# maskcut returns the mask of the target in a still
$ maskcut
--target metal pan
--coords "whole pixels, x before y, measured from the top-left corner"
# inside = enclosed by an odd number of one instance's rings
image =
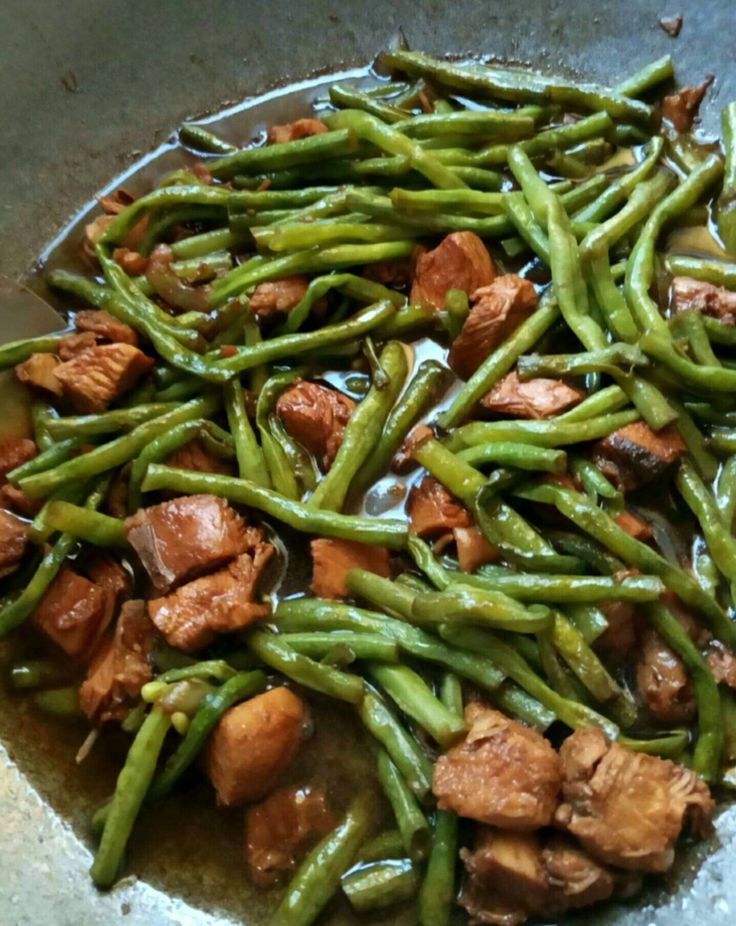
[[[2,0],[0,20],[0,272],[23,276],[72,216],[110,180],[166,140],[180,122],[307,76],[364,65],[402,29],[413,47],[437,53],[478,53],[611,82],[665,52],[673,53],[680,81],[697,81],[710,71],[718,76],[704,110],[703,128],[716,130],[718,105],[736,97],[733,0],[679,0],[671,9],[657,0],[615,0],[603,6],[586,0],[525,0],[456,0],[452,3],[375,0],[371,3],[321,0],[273,4],[233,0],[216,3],[91,0]],[[0,710],[0,922],[4,926],[146,926],[240,924],[258,926],[263,920],[263,903],[243,882],[240,830],[211,808],[210,796],[194,791],[150,816],[136,838],[135,872],[107,895],[98,894],[87,879],[90,809],[106,796],[110,779],[103,769],[76,768],[72,759],[80,734],[33,720],[15,700],[1,695]],[[573,922],[633,926],[694,924],[726,926],[736,909],[736,808],[721,811],[712,840],[684,852],[678,867],[630,905],[607,905]],[[671,39],[657,24],[662,15],[684,13],[684,26],[678,39]],[[295,112],[288,98],[269,102],[269,120]],[[412,918],[383,916],[360,923],[410,923]],[[336,910],[330,924],[348,926],[344,911]],[[9,645],[0,643],[0,670],[9,657]],[[112,755],[110,774],[120,758]]]

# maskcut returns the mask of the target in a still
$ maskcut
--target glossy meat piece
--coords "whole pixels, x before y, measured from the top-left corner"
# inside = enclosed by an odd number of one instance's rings
[[[395,473],[402,474],[409,472],[416,464],[413,455],[413,451],[417,447],[425,440],[433,436],[433,432],[432,428],[425,424],[419,424],[414,426],[404,439],[401,446],[394,456],[391,463],[391,468]]]
[[[129,275],[136,276],[145,274],[149,263],[148,258],[138,252],[127,247],[115,247],[112,253],[113,260],[121,266]]]
[[[462,572],[473,573],[479,566],[498,561],[500,555],[497,549],[485,537],[477,527],[472,525],[467,527],[456,527],[453,531],[453,535],[456,546],[459,567]]]
[[[661,106],[662,117],[670,122],[679,133],[685,133],[690,132],[694,121],[698,114],[700,105],[708,89],[713,82],[715,76],[711,74],[706,77],[702,84],[695,87],[684,87],[674,93],[663,98]]]
[[[29,546],[29,541],[26,530],[26,526],[20,521],[7,512],[0,509],[0,579],[16,570]]]
[[[101,587],[68,568],[62,568],[50,585],[32,616],[33,623],[53,642],[72,658],[78,658],[88,651],[96,638],[106,616],[107,597]]]
[[[614,519],[617,525],[633,538],[642,542],[645,542],[651,539],[653,535],[652,527],[646,522],[629,512],[625,510],[616,515]]]
[[[411,289],[410,302],[427,302],[439,310],[446,308],[446,294],[449,289],[461,289],[469,295],[492,282],[495,275],[495,269],[483,241],[471,231],[461,231],[447,235],[434,250],[419,254],[416,261],[414,278]]]
[[[412,487],[407,503],[407,513],[411,522],[412,531],[422,537],[434,538],[458,528],[469,527],[471,522],[468,512],[447,490],[439,481],[428,475],[423,478],[420,483]]]
[[[213,473],[230,475],[234,472],[230,461],[216,457],[207,448],[200,439],[195,438],[184,445],[171,454],[165,463],[169,466],[196,472]]]
[[[490,354],[524,321],[533,313],[537,303],[536,293],[531,283],[513,274],[508,274],[496,278],[492,283],[473,292],[472,298],[474,303],[458,337],[453,342],[448,357],[449,365],[461,379],[467,380]]]
[[[25,385],[48,392],[58,397],[62,395],[63,389],[61,382],[56,378],[56,371],[61,364],[59,360],[55,355],[47,353],[33,354],[25,361],[15,366],[15,374],[18,380]]]
[[[61,384],[64,398],[80,413],[96,413],[104,411],[110,403],[128,391],[153,364],[153,360],[137,348],[129,344],[117,343],[95,346],[60,364],[54,371],[54,375]]]
[[[636,675],[637,689],[649,712],[657,721],[669,725],[689,724],[695,716],[695,706],[692,687],[687,670],[681,659],[662,639],[656,631],[647,628],[641,636],[637,652]]]
[[[714,640],[708,644],[706,659],[711,673],[716,681],[720,684],[724,684],[731,688],[736,688],[736,657],[731,650],[718,641]]]
[[[674,312],[693,310],[718,319],[724,323],[730,325],[736,324],[736,292],[729,290],[724,287],[686,277],[679,276],[673,279],[671,289],[671,306]]]
[[[83,558],[79,568],[83,575],[102,589],[105,595],[105,613],[98,635],[108,626],[122,600],[131,593],[131,580],[129,575],[119,562],[102,550],[95,550]]]
[[[685,446],[674,426],[668,426],[656,432],[652,430],[642,421],[636,421],[610,434],[595,444],[593,450],[593,459],[597,467],[622,491],[629,492],[663,476],[668,469],[685,451]]]
[[[578,838],[584,848],[600,861],[628,870],[651,872],[667,871],[674,859],[674,843],[687,822],[695,832],[703,833],[707,830],[714,805],[707,786],[692,771],[661,758],[633,752],[615,743],[611,745],[602,732],[594,727],[576,731],[566,739],[560,750],[563,772],[563,801],[555,815],[556,822]]]
[[[314,135],[321,134],[328,131],[327,126],[319,120],[311,118],[302,118],[288,124],[275,125],[270,126],[267,131],[267,144],[272,144],[289,142],[303,139]]]
[[[357,403],[342,393],[326,386],[304,380],[298,380],[278,397],[275,412],[282,420],[287,432],[307,450],[319,458],[324,471],[328,470],[341,445],[344,429]]]
[[[269,887],[278,882],[284,874],[292,870],[300,859],[313,845],[334,828],[334,817],[328,809],[322,792],[311,787],[299,788],[292,787],[279,789],[260,803],[252,805],[247,809],[245,819],[245,851],[250,881],[261,887]]]
[[[43,505],[43,499],[33,499],[20,489],[8,483],[0,486],[0,509],[5,509],[16,513],[26,518],[32,519],[40,510]]]
[[[0,440],[0,482],[4,481],[8,473],[22,464],[34,458],[38,453],[35,441],[25,438],[6,438]]]
[[[142,687],[154,677],[150,657],[156,631],[146,613],[145,601],[133,600],[123,604],[114,631],[109,633],[96,652],[90,666],[87,677],[80,688],[80,706],[89,719],[96,724],[123,719],[139,694]]]
[[[177,585],[218,567],[246,551],[252,542],[243,519],[225,500],[209,495],[192,495],[177,498],[146,509],[141,509],[124,522],[127,539],[138,555],[154,586],[159,592],[165,592]]]
[[[510,830],[530,830],[550,824],[554,813],[561,781],[560,760],[552,747],[538,732],[513,721],[501,713],[472,702],[465,708],[465,718],[470,728],[464,740],[441,756],[436,762],[432,787],[440,808],[452,810],[462,816]]]
[[[309,282],[306,277],[300,275],[261,283],[257,285],[248,302],[249,310],[260,318],[269,318],[275,315],[288,313],[299,303],[306,293]]]
[[[148,601],[148,612],[153,622],[168,644],[185,652],[193,652],[211,643],[217,634],[237,631],[270,614],[270,604],[257,600],[256,592],[261,575],[275,551],[271,544],[263,543],[259,539],[252,546],[250,551],[239,556],[222,569],[184,584],[166,596]]]
[[[75,317],[75,326],[77,331],[81,333],[92,333],[96,339],[117,343],[125,343],[136,347],[138,343],[138,336],[134,329],[102,310],[91,310],[79,310]]]
[[[352,541],[330,538],[318,538],[310,542],[313,569],[311,587],[312,593],[318,597],[337,599],[347,597],[351,594],[345,584],[345,578],[350,569],[357,568],[364,569],[386,578],[390,577],[390,552],[386,547],[369,545]]]
[[[633,650],[637,641],[637,633],[636,610],[634,604],[624,601],[608,601],[601,603],[600,608],[608,623],[608,627],[605,631],[595,642],[595,648],[598,652],[624,660]]]
[[[539,420],[558,415],[578,404],[584,397],[584,393],[560,380],[545,378],[537,378],[524,382],[520,381],[515,370],[505,376],[480,400],[480,404],[484,409],[499,414],[510,415],[518,418]]]
[[[240,805],[261,799],[278,785],[279,776],[289,764],[299,746],[306,717],[305,703],[287,687],[278,687],[232,707],[223,716],[208,739],[204,755],[204,768],[216,791],[218,804],[226,806]]]
[[[59,341],[57,347],[57,356],[62,361],[70,360],[79,354],[97,345],[97,337],[91,332],[69,334]]]
[[[403,289],[411,282],[416,262],[420,254],[424,253],[424,249],[416,248],[416,255],[409,258],[380,261],[366,265],[360,270],[360,275],[368,279],[379,283],[390,288],[396,288]]]

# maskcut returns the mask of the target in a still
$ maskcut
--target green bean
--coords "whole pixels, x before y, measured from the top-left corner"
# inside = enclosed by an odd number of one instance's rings
[[[549,484],[519,491],[520,497],[553,505],[581,529],[592,536],[631,566],[639,569],[643,572],[660,576],[665,585],[685,602],[702,614],[714,634],[730,646],[736,644],[736,629],[714,599],[702,590],[696,582],[649,547],[631,537],[604,512],[594,506],[583,495]]]
[[[708,442],[711,449],[718,453],[731,454],[736,453],[736,430],[723,428],[712,428]]]
[[[585,420],[620,411],[628,402],[628,397],[618,385],[611,385],[594,393],[572,409],[557,417],[558,420],[568,422]]]
[[[562,474],[567,471],[567,455],[564,451],[537,447],[523,443],[496,441],[474,446],[460,452],[456,455],[459,460],[474,467],[479,467],[487,463],[493,463],[525,470],[540,471]]]
[[[77,685],[54,689],[48,689],[31,694],[31,701],[43,712],[56,717],[69,718],[78,718],[82,716],[79,701],[79,689]]]
[[[409,158],[412,168],[422,174],[434,185],[442,189],[461,187],[465,185],[454,173],[421,148],[418,144],[369,114],[358,110],[345,110],[326,116],[324,120],[330,129],[347,130],[392,155],[403,155]]]
[[[388,830],[365,842],[355,859],[355,864],[377,861],[394,858],[403,858],[405,853],[401,835],[398,830]]]
[[[676,276],[686,276],[718,286],[722,286],[731,289],[736,289],[736,262],[728,262],[715,259],[701,258],[683,254],[669,254],[666,259],[666,265],[669,272]]]
[[[45,471],[69,459],[73,452],[79,448],[85,441],[76,438],[64,440],[54,444],[31,459],[7,473],[7,480],[14,484],[27,477]]]
[[[56,664],[48,660],[34,659],[15,663],[11,665],[8,675],[8,685],[13,690],[29,690],[52,685],[63,679],[65,672]]]
[[[184,123],[178,131],[180,143],[197,151],[220,154],[228,154],[238,150],[236,146],[224,140],[203,126],[192,123]]]
[[[626,299],[638,325],[642,331],[666,337],[668,333],[667,325],[657,305],[649,294],[653,276],[654,251],[659,234],[666,223],[675,219],[701,199],[703,195],[721,176],[724,167],[721,159],[712,155],[697,168],[671,193],[658,203],[645,223],[627,262],[625,289]]]
[[[389,696],[404,714],[412,718],[443,748],[447,748],[465,732],[464,722],[446,708],[432,692],[422,678],[413,670],[406,666],[382,664],[378,662],[370,662],[368,666],[368,674]]]
[[[534,130],[534,121],[531,117],[515,112],[506,112],[498,110],[462,110],[445,113],[423,114],[406,118],[394,125],[395,129],[415,138],[430,138],[454,133],[487,136],[495,136],[502,140],[517,140],[531,135]]]
[[[616,86],[616,92],[626,97],[638,97],[658,84],[673,79],[673,66],[671,56],[667,54],[646,65],[626,80]]]
[[[567,616],[587,644],[593,644],[608,628],[608,623],[603,613],[599,608],[589,605],[571,605],[566,608]]]
[[[90,871],[93,880],[98,887],[110,887],[117,877],[125,848],[136,817],[150,785],[164,740],[171,724],[171,719],[166,712],[154,707],[137,733],[117,782],[115,793],[105,823],[100,844]]]
[[[549,241],[546,234],[535,218],[534,213],[521,192],[507,193],[504,202],[504,208],[520,237],[545,264],[550,265],[550,256]]]
[[[412,236],[411,229],[376,223],[349,223],[345,222],[333,223],[316,223],[309,224],[289,223],[268,226],[254,230],[254,238],[260,248],[266,248],[273,252],[297,251],[316,246],[327,247],[342,243],[354,242],[363,243],[380,243],[404,240]]]
[[[381,102],[367,93],[352,87],[336,84],[329,88],[329,97],[332,104],[339,107],[363,110],[379,119],[389,123],[395,123],[406,118],[406,113],[390,103]]]
[[[639,418],[638,412],[633,410],[619,412],[579,421],[549,419],[541,421],[531,421],[525,420],[511,421],[475,422],[462,426],[453,433],[447,442],[448,449],[457,450],[497,440],[525,442],[537,446],[552,448],[562,445],[585,442],[598,439],[635,421]]]
[[[506,194],[462,189],[432,190],[411,190],[395,188],[389,193],[392,204],[400,211],[407,212],[464,211],[477,212],[483,214],[498,215],[503,211]]]
[[[306,857],[292,878],[281,902],[269,921],[270,926],[311,926],[339,887],[341,876],[351,865],[370,827],[374,817],[372,803],[366,794],[362,793],[353,800],[346,815],[333,832],[322,839]]]
[[[611,373],[616,372],[619,365],[624,365],[631,368],[648,365],[648,359],[636,346],[620,342],[616,342],[602,349],[572,354],[544,355],[535,354],[523,356],[517,361],[517,374],[522,381],[541,377],[561,377],[571,375],[578,375],[593,372]]]
[[[469,623],[519,633],[535,633],[549,626],[554,618],[547,608],[527,609],[502,592],[484,587],[472,587],[470,583],[463,583],[461,579],[443,591],[420,594],[415,598],[412,610],[412,618],[423,623],[438,624]]]
[[[382,748],[376,747],[378,779],[391,806],[408,856],[414,861],[419,861],[427,856],[431,845],[431,839],[429,826],[416,798],[387,753]]]
[[[736,581],[736,542],[729,527],[725,526],[715,501],[688,458],[682,458],[675,479],[678,490],[686,503],[698,521],[710,553],[716,565],[723,575],[731,582]]]
[[[669,335],[664,319],[665,333],[655,333],[652,326],[648,332],[642,335],[639,344],[642,350],[659,361],[677,377],[679,381],[694,391],[704,394],[715,392],[732,392],[736,387],[736,371],[725,367],[699,364],[687,359],[678,353]]]
[[[514,102],[555,103],[588,109],[604,110],[616,119],[629,119],[636,122],[648,121],[652,110],[645,105],[614,92],[593,84],[577,84],[527,71],[476,65],[460,65],[412,52],[396,50],[382,53],[381,60],[384,64],[413,75],[419,75],[468,94],[507,100]]]
[[[572,474],[578,477],[586,494],[595,501],[599,495],[608,501],[609,505],[618,510],[623,510],[624,504],[623,494],[613,486],[603,473],[589,460],[583,457],[574,457],[571,462],[570,470]]]
[[[723,145],[726,157],[725,171],[722,190],[718,202],[717,221],[719,234],[727,252],[736,258],[736,102],[731,102],[722,109],[721,117],[723,136]]]
[[[731,456],[723,465],[719,471],[715,488],[715,494],[716,506],[722,521],[727,530],[731,533],[736,512],[736,456]]]
[[[4,370],[23,362],[36,353],[54,353],[63,337],[69,334],[68,330],[57,334],[47,335],[1,344],[0,349],[0,370]]]
[[[43,517],[44,524],[50,529],[68,534],[75,538],[99,547],[127,547],[122,520],[77,506],[64,501],[58,500],[50,503]]]
[[[364,865],[342,877],[342,887],[353,909],[360,913],[381,909],[407,901],[416,894],[419,884],[419,875],[409,858],[400,860],[379,861]]]
[[[659,577],[651,575],[640,575],[621,578],[604,576],[527,574],[504,570],[490,575],[487,571],[473,576],[462,572],[450,572],[449,576],[454,588],[459,584],[502,593],[518,601],[554,603],[589,603],[613,600],[640,602],[656,600],[665,589]]]
[[[46,422],[46,430],[55,441],[76,437],[87,437],[116,432],[122,430],[130,430],[138,425],[171,411],[177,406],[173,403],[159,403],[140,404],[134,407],[115,410],[91,415],[48,418]]]
[[[217,410],[220,400],[211,394],[189,402],[166,414],[138,426],[127,434],[42,472],[25,477],[19,483],[24,492],[35,498],[46,496],[58,487],[77,480],[83,480],[107,471],[132,459],[152,440],[184,421],[211,414]]]
[[[454,495],[469,506],[473,504],[479,489],[485,485],[486,481],[485,477],[472,466],[462,462],[446,447],[435,439],[430,437],[419,444],[413,451],[414,458],[436,478]]]
[[[575,217],[580,221],[602,222],[628,197],[632,195],[638,185],[650,175],[661,156],[664,145],[663,138],[656,136],[647,142],[646,151],[646,156],[630,170],[612,182],[597,198],[587,205]]]
[[[702,365],[717,367],[722,366],[721,362],[713,350],[703,320],[703,315],[695,309],[690,309],[677,312],[670,320],[669,329],[675,337],[687,345],[686,349],[695,362]]]
[[[438,417],[439,426],[448,429],[454,427],[467,417],[480,399],[484,395],[512,368],[519,357],[533,346],[554,323],[559,316],[559,309],[551,293],[542,297],[538,309],[514,331],[506,341],[487,357],[455,397],[447,410]]]
[[[203,256],[222,249],[234,248],[237,244],[237,239],[228,228],[220,228],[187,237],[172,243],[170,247],[173,254],[178,260],[188,260]]]
[[[247,479],[269,489],[271,484],[265,462],[264,455],[257,441],[245,408],[243,392],[239,379],[236,377],[224,386],[224,403],[230,430],[234,443],[240,479]]]
[[[381,353],[381,365],[386,371],[389,381],[380,389],[375,380],[368,393],[352,414],[345,428],[341,445],[329,471],[319,484],[307,503],[307,508],[337,511],[341,511],[353,480],[371,454],[372,450],[381,437],[388,416],[404,384],[407,370],[406,354],[401,342],[391,341]]]
[[[676,428],[686,447],[700,475],[709,480],[713,480],[717,474],[718,466],[718,461],[706,444],[707,443],[689,411],[678,400],[670,400],[677,413]]]
[[[354,659],[381,660],[388,663],[395,663],[399,661],[397,642],[373,634],[355,633],[335,631],[322,633],[316,632],[281,634],[281,640],[298,653],[312,658],[321,659],[335,647],[345,647],[351,651]]]
[[[718,773],[723,735],[718,687],[709,670],[707,663],[682,626],[673,614],[661,604],[649,604],[646,609],[647,620],[665,641],[682,659],[691,675],[698,713],[698,731],[693,760],[694,770],[707,781],[715,780]]]

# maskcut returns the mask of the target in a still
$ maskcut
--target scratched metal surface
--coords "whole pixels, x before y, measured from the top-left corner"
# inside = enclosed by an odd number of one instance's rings
[[[416,3],[408,0],[278,3],[127,0],[68,0],[63,4],[33,0],[2,0],[0,20],[0,272],[23,276],[49,243],[99,188],[165,141],[183,119],[215,111],[257,93],[310,75],[362,66],[402,28],[413,46],[431,52],[482,53],[611,82],[667,50],[675,56],[678,78],[688,83],[711,71],[718,75],[704,110],[704,128],[716,128],[718,104],[736,97],[732,0],[665,3],[650,0],[597,4],[579,0],[527,0],[522,4],[484,0]],[[117,756],[110,757],[110,769],[78,770],[72,760],[82,731],[43,724],[6,696],[0,696],[0,925],[5,926],[216,926],[236,923],[259,926],[266,909],[246,892],[240,869],[240,833],[210,807],[209,797],[194,790],[153,817],[138,836],[136,872],[107,894],[98,894],[88,881],[90,808],[104,797]],[[736,903],[736,808],[722,810],[712,839],[684,853],[677,868],[632,905],[604,907],[573,922],[609,926],[720,926],[732,922]],[[679,38],[673,41],[657,26],[660,16],[681,11],[686,20]],[[412,917],[361,919],[361,923],[412,923]],[[330,923],[347,924],[344,912],[336,909]],[[0,643],[0,668],[8,659],[8,646]]]

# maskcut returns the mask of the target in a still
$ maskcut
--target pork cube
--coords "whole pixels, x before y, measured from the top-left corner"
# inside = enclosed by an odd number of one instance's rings
[[[687,670],[682,660],[653,629],[647,628],[641,636],[637,650],[636,677],[637,689],[649,712],[657,721],[668,725],[689,724],[695,716],[695,707],[692,686]]]
[[[579,729],[566,739],[560,750],[563,773],[563,802],[554,814],[557,824],[566,828],[597,859],[620,868],[648,872],[665,872],[674,861],[674,845],[686,822],[698,833],[706,832],[715,805],[707,786],[690,770],[654,756],[633,752],[616,743],[611,744],[598,728]]]
[[[55,355],[47,353],[37,353],[31,355],[28,359],[15,367],[15,375],[20,382],[30,387],[40,389],[58,397],[62,396],[63,388],[61,383],[56,376],[56,371],[61,364],[59,360]]]
[[[691,310],[716,318],[729,325],[736,325],[736,292],[727,289],[710,283],[680,276],[673,279],[671,289],[671,305],[674,313]]]
[[[208,740],[204,756],[205,770],[217,793],[217,800],[220,805],[231,806],[252,802],[262,798],[277,786],[279,776],[289,764],[299,746],[306,717],[305,703],[286,687],[278,687],[232,707],[223,715]]]
[[[537,297],[533,285],[527,280],[513,274],[498,277],[490,284],[474,291],[472,298],[474,303],[457,338],[453,341],[448,357],[449,365],[461,379],[467,380],[491,353],[506,339],[533,313],[537,304]]]
[[[63,568],[50,585],[33,614],[33,623],[53,642],[72,658],[77,658],[86,653],[97,636],[106,616],[107,601],[104,589],[68,568]]]
[[[249,300],[248,305],[250,312],[264,319],[289,312],[299,303],[306,293],[309,282],[306,277],[299,275],[261,283],[257,285]]]
[[[135,347],[138,343],[138,336],[134,329],[102,310],[79,310],[75,316],[75,326],[77,331],[81,333],[92,333],[96,339],[116,343],[125,343]]]
[[[469,527],[472,522],[467,511],[447,490],[439,481],[430,476],[424,476],[420,483],[412,487],[407,502],[407,511],[411,524],[412,531],[421,537],[436,538],[457,528]]]
[[[633,538],[642,542],[648,542],[653,536],[653,530],[650,524],[628,511],[625,510],[618,513],[614,519],[615,523],[623,530]]]
[[[548,825],[553,818],[561,782],[560,760],[553,748],[541,734],[510,719],[498,711],[487,708],[478,703],[471,703],[466,707],[465,718],[470,728],[464,740],[439,758],[435,766],[432,788],[441,809],[450,809],[463,816],[511,830],[529,830]]]
[[[0,482],[4,481],[8,473],[36,456],[38,451],[34,441],[24,438],[8,438],[0,440]]]
[[[663,476],[672,464],[678,460],[686,448],[676,429],[672,425],[655,432],[642,421],[636,421],[612,433],[596,443],[593,449],[593,459],[599,469],[623,492],[631,491]]]
[[[499,550],[490,543],[477,527],[473,526],[467,527],[456,527],[453,531],[453,536],[457,552],[458,564],[461,571],[469,573],[473,573],[479,566],[495,562],[500,558]]]
[[[511,415],[518,418],[539,420],[558,415],[578,404],[585,396],[581,390],[571,387],[561,380],[545,378],[537,378],[524,382],[520,381],[516,371],[512,371],[501,379],[479,402],[484,409],[498,414]]]
[[[193,495],[177,498],[137,512],[124,522],[127,539],[138,555],[154,586],[160,592],[166,592],[177,585],[203,574],[222,565],[246,551],[250,541],[243,518],[224,500],[211,495]]]
[[[469,295],[491,283],[495,275],[495,270],[488,252],[482,240],[472,232],[462,231],[447,235],[437,247],[418,256],[410,296],[410,302],[428,302],[438,310],[445,309],[447,291],[451,289],[461,289]]]
[[[391,466],[392,471],[398,474],[404,474],[410,472],[412,468],[417,465],[413,455],[415,449],[426,440],[434,436],[432,428],[425,424],[419,424],[414,426],[404,439],[401,446],[392,459]]]
[[[29,541],[25,525],[10,514],[0,509],[0,578],[10,574],[17,569],[29,546]]]
[[[706,77],[703,83],[695,87],[685,87],[680,89],[673,94],[664,97],[661,105],[662,117],[670,122],[679,133],[685,133],[689,132],[698,113],[700,105],[707,91],[714,79],[714,74]]]
[[[327,126],[319,120],[311,118],[302,118],[288,124],[270,126],[267,131],[267,144],[284,143],[303,139],[315,135],[324,133],[328,131]]]
[[[352,399],[340,392],[325,386],[298,379],[292,386],[281,394],[276,404],[276,413],[283,422],[287,432],[307,450],[319,458],[323,469],[327,470],[333,461],[342,442],[344,429],[356,405]]]
[[[211,473],[231,475],[233,471],[230,461],[217,457],[211,453],[200,439],[194,438],[175,451],[166,461],[167,465],[176,468],[197,472]]]
[[[127,392],[153,364],[153,360],[136,347],[126,343],[116,343],[95,346],[60,364],[54,371],[54,375],[61,384],[64,398],[80,413],[98,413],[104,411],[112,401]]]
[[[96,346],[98,342],[96,336],[91,332],[84,332],[82,333],[75,333],[67,335],[58,342],[56,350],[58,358],[62,361],[68,361],[87,350]]]
[[[337,599],[347,597],[351,594],[345,583],[346,574],[353,568],[364,569],[386,578],[390,577],[390,553],[386,547],[369,545],[352,541],[330,538],[321,538],[310,541],[313,570],[311,589],[313,594],[318,597]]]

